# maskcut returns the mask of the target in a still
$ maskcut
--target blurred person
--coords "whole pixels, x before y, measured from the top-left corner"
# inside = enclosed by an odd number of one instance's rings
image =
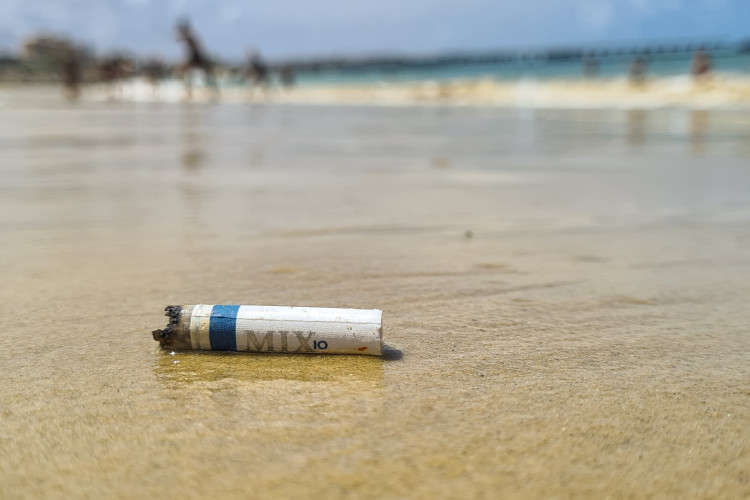
[[[296,83],[296,76],[294,68],[290,65],[285,65],[280,68],[279,72],[279,76],[281,83],[285,88],[289,88],[293,87]]]
[[[79,59],[75,49],[71,47],[63,50],[61,65],[61,77],[63,84],[63,88],[64,94],[69,101],[75,101],[80,97],[81,67]]]
[[[119,56],[115,56],[104,59],[98,66],[99,78],[105,85],[107,94],[109,100],[115,100],[121,92],[120,82],[132,72],[132,65],[128,62],[126,58]]]
[[[582,65],[583,73],[585,77],[591,78],[596,77],[599,71],[600,61],[595,57],[594,53],[590,53],[584,57]]]
[[[161,59],[154,57],[146,60],[143,69],[143,73],[144,77],[151,88],[153,98],[157,98],[159,86],[165,74],[165,66]]]
[[[187,96],[188,100],[192,98],[192,80],[188,74],[191,70],[196,69],[201,70],[204,74],[207,85],[213,89],[215,97],[218,95],[218,87],[215,80],[213,64],[204,54],[201,46],[197,38],[190,25],[188,20],[184,19],[178,22],[177,29],[178,41],[182,42],[187,50],[187,57],[185,62],[179,67],[178,72],[179,77],[185,80]]]
[[[258,50],[254,50],[249,53],[248,62],[245,72],[243,76],[243,81],[250,79],[251,83],[251,88],[254,92],[255,87],[262,89],[265,96],[267,97],[270,84],[270,72],[268,67],[262,59]]]
[[[648,66],[644,57],[638,56],[633,61],[630,66],[629,71],[629,75],[631,84],[638,86],[644,85],[646,79],[646,75]]]
[[[691,62],[691,74],[696,81],[704,81],[709,78],[712,67],[712,62],[710,54],[701,47],[694,52]]]

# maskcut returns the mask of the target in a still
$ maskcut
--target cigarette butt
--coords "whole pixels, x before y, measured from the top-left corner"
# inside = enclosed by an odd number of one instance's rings
[[[165,307],[166,314],[170,319],[167,327],[153,331],[153,337],[165,350],[208,350],[283,353],[319,353],[381,355],[383,351],[381,318],[382,310],[240,305],[176,305]]]

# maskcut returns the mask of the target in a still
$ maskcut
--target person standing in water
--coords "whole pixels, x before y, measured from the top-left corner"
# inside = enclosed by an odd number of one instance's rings
[[[248,63],[242,79],[244,81],[250,78],[251,84],[251,97],[254,93],[256,87],[261,89],[265,97],[268,97],[270,82],[270,72],[268,67],[262,59],[258,50],[254,50],[248,53]]]
[[[105,59],[101,62],[98,68],[100,81],[104,84],[109,101],[115,101],[122,93],[122,89],[120,84],[122,80],[131,75],[133,71],[133,63],[125,57],[116,55]]]
[[[74,49],[69,49],[65,54],[62,62],[61,69],[62,78],[65,96],[70,101],[76,101],[80,96],[81,69],[79,61]]]
[[[152,98],[156,99],[158,96],[158,92],[161,81],[164,77],[165,72],[164,68],[164,64],[160,58],[156,57],[149,58],[143,66],[142,71],[143,75],[151,88]]]
[[[629,72],[631,84],[635,86],[641,86],[645,83],[647,70],[647,62],[644,57],[638,55],[631,64]]]
[[[712,64],[710,54],[701,47],[693,54],[691,62],[691,73],[695,81],[704,81],[709,78]]]
[[[192,82],[188,72],[194,69],[198,69],[203,71],[207,85],[212,88],[216,96],[218,96],[218,88],[214,76],[213,65],[209,59],[205,56],[199,42],[188,21],[184,19],[178,22],[177,28],[178,40],[182,42],[187,50],[187,56],[186,60],[179,68],[179,76],[185,80],[187,95],[188,99],[192,99]]]
[[[280,81],[284,88],[288,89],[293,87],[296,83],[296,76],[294,68],[290,65],[283,65],[279,70],[279,75]]]
[[[582,68],[584,76],[588,78],[593,78],[598,75],[600,63],[593,52],[591,52],[583,58],[582,64]]]

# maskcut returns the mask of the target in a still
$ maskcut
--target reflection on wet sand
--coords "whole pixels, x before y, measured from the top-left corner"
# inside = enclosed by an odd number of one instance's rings
[[[363,426],[362,419],[371,419],[384,408],[386,393],[382,359],[360,356],[273,355],[234,353],[180,352],[173,355],[161,350],[156,356],[155,376],[162,388],[161,398],[172,405],[172,411],[181,412],[183,425],[193,422],[203,422],[212,428],[223,429],[238,437],[244,461],[250,456],[268,455],[267,449],[302,445],[306,441],[324,434],[344,435],[357,433]],[[226,463],[226,453],[232,453],[228,446],[216,459]],[[191,470],[189,459],[175,459]],[[208,453],[215,453],[214,447],[203,447]]]
[[[172,355],[166,351],[159,351],[154,372],[158,379],[166,385],[175,387],[196,382],[214,382],[226,379],[236,383],[281,380],[305,382],[326,382],[343,383],[352,382],[363,383],[372,388],[381,387],[383,378],[383,363],[388,363],[388,359],[370,356],[254,354],[227,352],[199,352],[179,351]]]
[[[203,110],[190,107],[185,107],[182,123],[182,139],[183,147],[181,155],[181,163],[184,169],[189,172],[194,172],[200,169],[204,164],[206,160],[205,146],[206,136],[205,126],[203,122],[205,118]]]
[[[646,120],[647,114],[645,110],[636,109],[627,111],[627,140],[630,145],[635,146],[643,144],[646,139]]]
[[[703,155],[705,152],[706,137],[709,129],[709,112],[706,110],[693,110],[690,114],[690,141],[691,153],[695,155]]]

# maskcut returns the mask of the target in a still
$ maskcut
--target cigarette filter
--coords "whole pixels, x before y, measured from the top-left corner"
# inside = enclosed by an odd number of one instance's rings
[[[207,350],[294,353],[324,353],[381,355],[382,348],[381,310],[240,305],[177,305],[165,307],[166,314],[170,319],[167,328],[153,331],[153,336],[165,350]]]

